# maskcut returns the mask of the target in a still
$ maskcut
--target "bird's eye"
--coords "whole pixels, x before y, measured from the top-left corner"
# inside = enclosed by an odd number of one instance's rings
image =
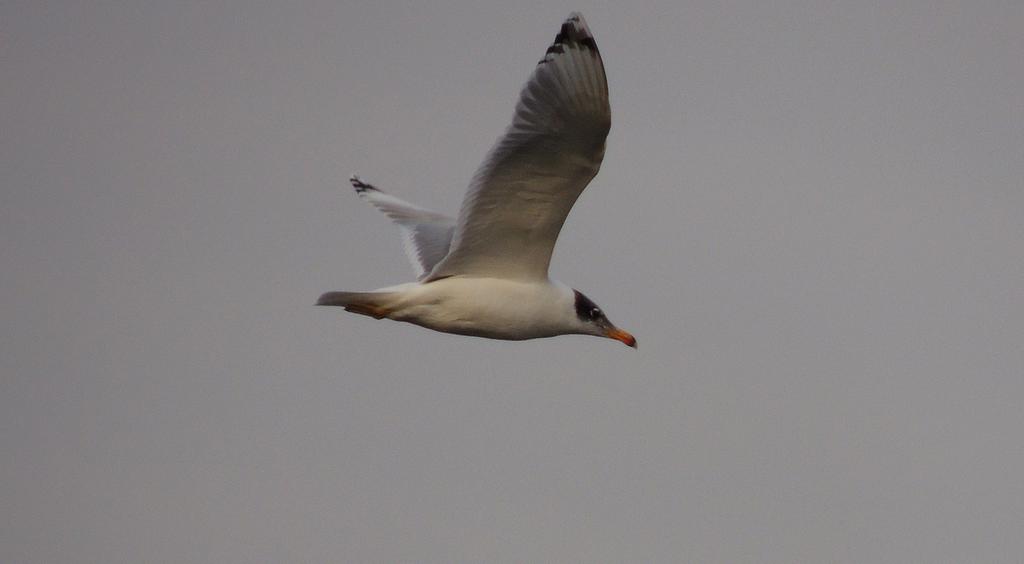
[[[590,310],[590,318],[595,320],[601,317],[602,314],[600,309],[595,307]]]

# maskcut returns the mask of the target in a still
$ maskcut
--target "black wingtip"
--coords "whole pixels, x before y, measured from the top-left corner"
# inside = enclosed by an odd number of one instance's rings
[[[380,191],[372,185],[364,182],[361,179],[358,175],[353,174],[349,179],[350,183],[357,193],[362,193],[366,191]]]
[[[580,12],[573,12],[562,24],[553,42],[546,51],[544,57],[537,64],[543,64],[551,60],[551,56],[563,53],[566,46],[571,46],[591,51],[595,54],[599,54],[596,43]]]

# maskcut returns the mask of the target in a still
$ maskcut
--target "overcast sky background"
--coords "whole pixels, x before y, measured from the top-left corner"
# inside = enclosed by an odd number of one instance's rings
[[[3,2],[0,12],[0,561],[20,564],[466,561],[911,562],[1018,562],[1024,551],[1024,9],[1019,1],[736,2],[239,2]],[[322,290],[369,289],[412,279],[396,230],[352,193],[345,180],[352,172],[422,205],[454,213],[476,165],[509,120],[518,91],[568,12],[583,10],[602,50],[610,85],[613,121],[604,168],[574,208],[556,250],[551,275],[585,292],[640,341],[637,352],[610,340],[576,336],[517,343],[453,336],[311,306]]]

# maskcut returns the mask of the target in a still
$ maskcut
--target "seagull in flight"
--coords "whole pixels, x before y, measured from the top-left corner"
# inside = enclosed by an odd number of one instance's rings
[[[442,332],[495,339],[522,340],[569,334],[592,335],[614,339],[635,348],[637,339],[609,321],[602,309],[578,290],[548,278],[548,268],[559,231],[577,198],[600,168],[611,123],[605,70],[597,45],[581,13],[570,14],[521,91],[510,126],[491,149],[472,179],[456,219],[436,213],[399,199],[352,175],[350,181],[358,195],[392,219],[402,231],[405,249],[417,273],[417,281],[364,292],[333,291],[321,295],[316,305],[339,306],[352,313],[407,322]]]

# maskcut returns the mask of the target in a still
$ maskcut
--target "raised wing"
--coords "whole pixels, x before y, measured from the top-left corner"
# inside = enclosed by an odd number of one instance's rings
[[[349,180],[359,196],[370,203],[394,221],[400,229],[406,253],[412,263],[418,278],[422,278],[425,274],[430,272],[439,261],[448,254],[455,223],[453,218],[424,209],[395,197],[380,190],[374,186],[364,182],[357,176],[353,175]]]
[[[558,234],[576,199],[598,171],[604,154],[605,140],[610,127],[610,113],[606,78],[599,50],[581,14],[574,13],[569,16],[521,92],[511,125],[493,147],[474,176],[463,202],[449,253],[427,276],[427,280],[456,275],[527,279],[546,279],[549,263]]]

